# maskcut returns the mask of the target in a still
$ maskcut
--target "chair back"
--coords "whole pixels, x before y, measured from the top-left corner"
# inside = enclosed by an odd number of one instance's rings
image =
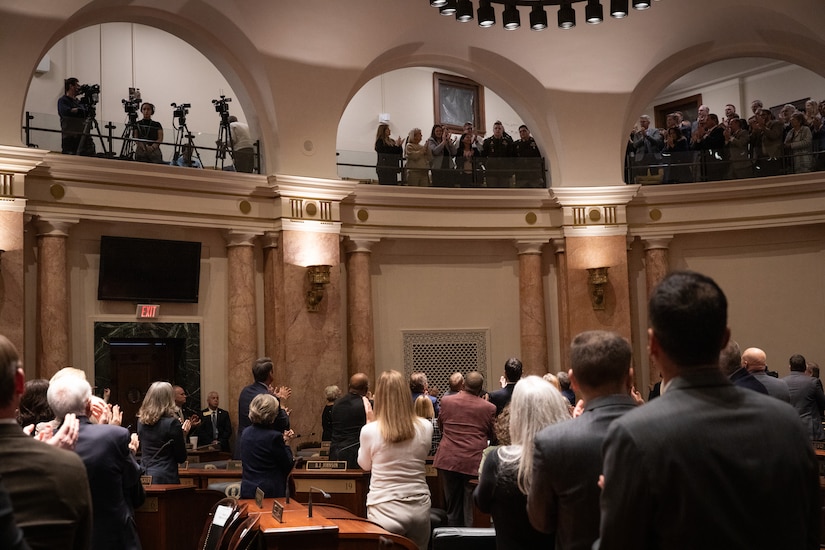
[[[220,550],[222,541],[228,541],[235,529],[246,512],[246,505],[240,507],[237,500],[233,498],[224,498],[216,503],[208,515],[198,546],[198,550]]]
[[[260,517],[259,513],[247,517],[240,522],[228,542],[227,550],[250,550],[258,548],[260,545],[261,535],[258,524]]]

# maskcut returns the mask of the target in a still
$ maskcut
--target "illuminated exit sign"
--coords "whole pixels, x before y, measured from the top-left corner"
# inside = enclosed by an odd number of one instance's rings
[[[138,304],[136,310],[136,315],[138,319],[157,319],[159,315],[159,305],[153,304]]]

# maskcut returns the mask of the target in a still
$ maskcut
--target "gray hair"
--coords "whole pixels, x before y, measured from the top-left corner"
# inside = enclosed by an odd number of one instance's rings
[[[55,415],[55,419],[61,419],[67,414],[73,413],[77,415],[85,415],[88,402],[91,398],[91,385],[84,379],[74,375],[63,375],[65,376],[56,377],[50,382],[47,394],[49,405]]]
[[[249,412],[248,416],[250,421],[254,424],[263,425],[270,425],[274,423],[279,411],[280,407],[278,399],[269,394],[259,394],[254,398],[250,404]]]
[[[547,426],[571,419],[567,401],[555,387],[540,377],[531,375],[522,379],[515,385],[510,405],[510,429],[511,445],[499,449],[499,455],[504,464],[518,462],[517,482],[519,490],[526,495],[529,490],[533,458],[533,442],[536,434]]]

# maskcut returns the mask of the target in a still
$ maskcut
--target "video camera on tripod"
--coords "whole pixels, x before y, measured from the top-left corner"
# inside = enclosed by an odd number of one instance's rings
[[[99,84],[89,85],[85,84],[80,86],[78,101],[83,105],[89,107],[94,107],[99,102],[100,86]]]
[[[184,124],[186,115],[189,113],[189,109],[191,108],[191,104],[187,103],[178,104],[174,103],[170,103],[174,110],[173,113],[173,117],[180,119],[180,124]]]
[[[143,101],[139,98],[135,99],[121,99],[123,105],[124,111],[130,118],[135,117],[140,110],[140,105]]]
[[[220,95],[220,99],[213,99],[212,102],[215,107],[216,112],[222,115],[228,115],[229,108],[227,104],[233,100],[228,98],[224,95]]]

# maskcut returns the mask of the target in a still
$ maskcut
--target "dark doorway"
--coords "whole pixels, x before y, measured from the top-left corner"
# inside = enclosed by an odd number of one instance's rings
[[[175,384],[175,368],[182,356],[185,341],[181,339],[149,339],[145,340],[127,339],[113,339],[109,343],[112,372],[111,402],[120,405],[123,413],[122,426],[130,426],[132,432],[137,428],[136,416],[148,388],[153,382],[161,380]]]

